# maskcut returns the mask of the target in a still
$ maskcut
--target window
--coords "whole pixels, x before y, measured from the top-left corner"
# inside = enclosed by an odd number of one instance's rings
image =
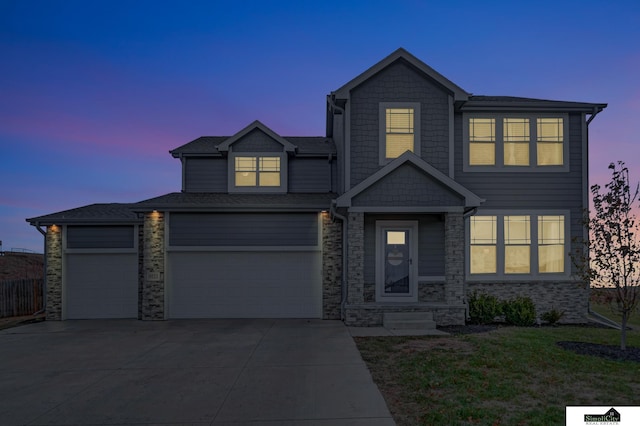
[[[526,273],[530,273],[530,246],[531,242],[530,233],[530,216],[504,216],[504,248],[505,252],[504,261],[504,274]]]
[[[529,119],[523,118],[504,118],[503,122],[504,158],[504,165],[515,166],[529,166],[529,144],[530,140]]]
[[[497,230],[496,223],[496,216],[472,216],[470,219],[470,270],[472,274],[491,273],[496,273],[497,256],[496,255]]]
[[[268,156],[254,155],[242,153],[235,156],[231,156],[231,164],[233,164],[233,169],[230,173],[229,177],[230,181],[229,190],[232,192],[251,192],[255,191],[278,192],[286,191],[283,179],[283,156]]]
[[[490,116],[468,116],[465,120],[464,131],[466,140],[465,149],[465,171],[519,171],[543,170],[556,171],[559,166],[568,171],[567,157],[568,147],[564,139],[566,122],[565,117],[537,116],[497,114]]]
[[[506,214],[502,215],[477,215],[469,218],[469,273],[472,275],[489,274],[500,277],[516,277],[524,274],[540,278],[550,274],[564,274],[567,268],[568,249],[565,245],[566,239],[566,214],[529,214]]]
[[[409,151],[419,154],[419,127],[420,107],[420,103],[409,103],[391,102],[391,103],[380,103],[380,164],[383,165]]]
[[[386,151],[385,158],[389,159],[396,158],[408,150],[413,152],[414,148],[414,110],[411,108],[386,108]]]
[[[538,165],[544,166],[563,165],[563,141],[564,137],[563,126],[563,118],[539,118],[537,121],[537,153]]]
[[[553,216],[538,216],[538,247],[539,269],[539,273],[560,273],[564,272],[565,245],[564,232],[564,217],[560,215]]]
[[[472,165],[495,165],[495,119],[491,118],[469,118],[469,163]]]

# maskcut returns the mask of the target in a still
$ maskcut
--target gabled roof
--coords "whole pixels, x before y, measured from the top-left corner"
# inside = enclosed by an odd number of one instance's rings
[[[403,165],[409,163],[421,170],[426,174],[449,190],[457,194],[464,199],[464,207],[476,207],[481,205],[485,200],[479,197],[449,177],[432,166],[410,151],[407,151],[399,157],[395,159],[372,175],[342,195],[337,200],[337,207],[350,207],[354,198],[378,182]]]
[[[339,99],[346,99],[350,91],[395,62],[399,60],[404,60],[454,94],[454,101],[463,101],[467,100],[469,94],[464,90],[419,59],[414,56],[403,48],[399,48],[391,54],[356,77],[332,93]]]
[[[259,121],[256,120],[222,143],[217,146],[218,151],[225,152],[229,150],[230,146],[252,131],[258,129],[282,145],[285,152],[295,152],[296,146],[291,143],[277,134]]]
[[[33,218],[26,219],[26,221],[35,226],[71,223],[98,223],[102,224],[133,223],[140,222],[137,216],[131,209],[131,204],[117,203],[102,203],[98,204],[93,204]]]

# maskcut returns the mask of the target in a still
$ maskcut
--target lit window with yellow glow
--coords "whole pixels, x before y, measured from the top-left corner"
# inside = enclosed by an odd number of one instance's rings
[[[496,273],[497,267],[497,216],[471,216],[470,221],[470,273],[475,274],[485,274]]]
[[[405,152],[408,151],[414,152],[414,141],[415,137],[414,126],[414,108],[386,108],[386,138],[385,155],[387,159],[397,158]]]
[[[278,187],[281,185],[280,166],[280,157],[235,157],[235,186],[240,187]]]
[[[504,216],[504,270],[505,274],[526,274],[530,273],[530,247],[531,243],[530,230],[530,216]]]
[[[469,161],[470,165],[495,165],[495,144],[496,140],[495,129],[495,119],[491,118],[469,118]]]
[[[562,118],[539,118],[537,121],[537,164],[540,166],[552,166],[563,165],[564,159],[563,160],[564,125]]]
[[[539,273],[560,273],[564,272],[565,257],[565,234],[564,217],[559,215],[550,216],[538,216],[538,245]]]
[[[509,166],[529,166],[530,124],[528,118],[504,118],[503,126],[504,154],[504,165]]]

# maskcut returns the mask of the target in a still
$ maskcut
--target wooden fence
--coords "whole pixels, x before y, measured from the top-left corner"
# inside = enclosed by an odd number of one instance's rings
[[[16,316],[30,315],[42,309],[44,302],[44,279],[27,279],[7,281],[0,282],[0,318]]]

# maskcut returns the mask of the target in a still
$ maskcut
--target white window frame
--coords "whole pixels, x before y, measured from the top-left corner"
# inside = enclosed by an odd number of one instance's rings
[[[381,102],[379,105],[379,165],[385,165],[394,160],[394,158],[386,158],[386,113],[387,109],[406,109],[411,108],[414,112],[413,122],[414,124],[413,131],[414,138],[413,149],[413,153],[420,156],[421,143],[420,128],[421,119],[420,102]]]
[[[235,152],[229,154],[228,161],[228,193],[286,193],[288,188],[287,179],[288,175],[287,158],[287,154],[282,152]],[[256,181],[256,186],[236,186],[235,181],[236,176],[235,171],[236,157],[252,157],[256,158],[256,164],[259,164],[260,157],[275,157],[280,158],[280,186],[259,186]]]
[[[570,166],[569,115],[560,113],[463,113],[463,172],[505,172],[509,173],[552,172],[569,172]],[[537,122],[538,118],[563,118],[563,165],[537,165]],[[470,140],[469,118],[495,119],[495,165],[470,165],[469,144]],[[504,165],[504,132],[503,125],[505,118],[518,118],[529,119],[530,132],[529,130],[529,165]]]
[[[465,219],[465,274],[468,281],[529,281],[533,280],[542,281],[564,279],[569,279],[571,275],[571,263],[569,255],[571,248],[571,223],[569,210],[479,210],[475,216],[496,216],[497,224],[496,256],[497,262],[496,273],[470,274],[470,263],[470,218]],[[539,268],[538,255],[538,216],[564,216],[564,243],[565,247],[564,272],[558,273],[538,273]],[[504,269],[505,246],[504,233],[504,216],[530,216],[530,273],[513,273],[505,274]]]

